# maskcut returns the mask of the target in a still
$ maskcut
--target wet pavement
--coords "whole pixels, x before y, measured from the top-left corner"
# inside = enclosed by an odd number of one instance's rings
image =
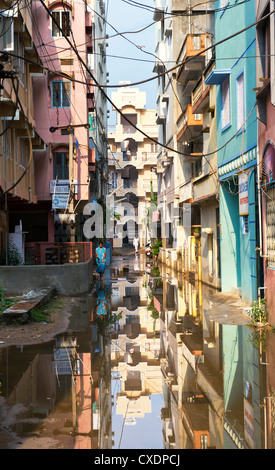
[[[250,326],[244,307],[235,294],[223,294],[210,287],[188,280],[164,267],[147,261],[143,255],[126,254],[113,257],[112,265],[107,269],[102,282],[96,281],[87,296],[71,299],[73,304],[68,332],[57,335],[52,342],[30,346],[1,347],[0,355],[0,449],[150,449],[170,451],[185,449],[257,449],[274,448],[274,403],[275,375],[274,363],[275,339],[272,329],[257,330]]]

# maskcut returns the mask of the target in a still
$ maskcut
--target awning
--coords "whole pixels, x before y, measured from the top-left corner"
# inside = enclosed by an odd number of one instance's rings
[[[231,70],[229,69],[214,69],[205,79],[205,84],[210,85],[219,85],[227,78],[228,78],[231,72]]]

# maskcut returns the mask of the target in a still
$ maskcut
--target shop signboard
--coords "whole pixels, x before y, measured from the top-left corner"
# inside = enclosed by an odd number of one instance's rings
[[[244,400],[244,434],[245,440],[251,449],[255,448],[254,447],[254,411],[253,407],[245,397]]]
[[[52,195],[52,209],[66,209],[68,206],[68,202],[69,196],[68,192],[66,195],[66,193],[64,194],[58,194]]]
[[[244,172],[244,173],[239,174],[239,215],[248,215],[249,213],[249,206],[248,185],[248,174]]]
[[[59,179],[61,180],[50,180],[50,194],[68,194],[69,192],[69,180],[65,180]],[[74,193],[77,194],[78,190],[77,180],[73,180],[74,189]]]

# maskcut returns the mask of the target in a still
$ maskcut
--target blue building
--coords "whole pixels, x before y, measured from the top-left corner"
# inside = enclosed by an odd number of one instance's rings
[[[221,291],[239,290],[244,301],[250,303],[257,298],[257,288],[260,282],[257,255],[257,184],[256,180],[257,148],[257,129],[255,84],[256,80],[255,54],[255,26],[250,27],[255,21],[255,0],[244,2],[237,0],[220,0],[216,2],[215,25],[215,54],[216,66],[206,79],[207,84],[216,85],[217,139],[218,172],[219,182],[220,228],[221,272]]]

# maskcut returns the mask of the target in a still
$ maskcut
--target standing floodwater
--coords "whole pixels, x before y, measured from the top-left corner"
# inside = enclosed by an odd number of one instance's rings
[[[244,448],[274,448],[274,354],[275,344],[273,330],[255,330],[240,310],[213,289],[180,277],[168,269],[153,264],[147,265],[143,255],[113,256],[113,264],[106,270],[103,280],[97,278],[88,296],[71,299],[73,305],[69,328],[65,334],[57,335],[53,341],[40,345],[0,348],[0,383],[1,387],[0,406],[0,448],[29,449],[183,449],[205,448],[224,449]]]

